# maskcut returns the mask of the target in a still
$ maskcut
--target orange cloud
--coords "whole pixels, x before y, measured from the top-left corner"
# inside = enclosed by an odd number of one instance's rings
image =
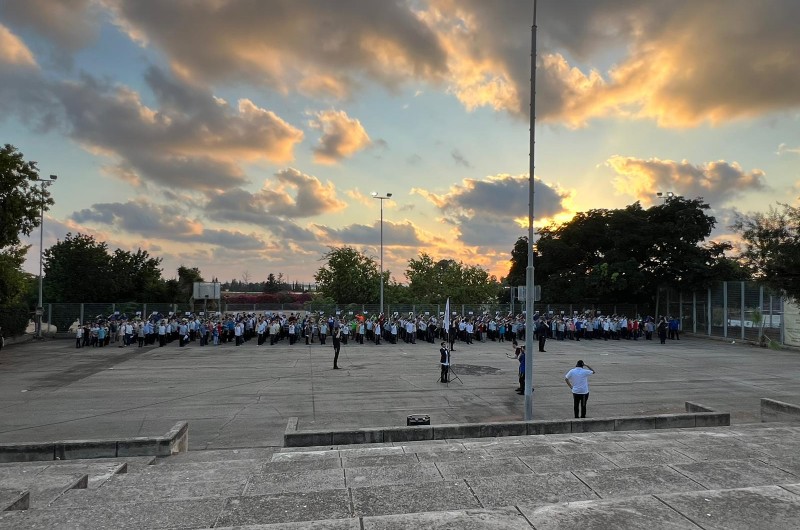
[[[4,25],[0,24],[0,64],[3,63],[15,66],[32,67],[36,67],[37,65],[34,55],[20,38],[15,35]]]
[[[321,130],[323,134],[314,150],[314,158],[317,163],[324,164],[334,164],[345,158],[350,157],[359,151],[367,147],[372,143],[366,131],[359,120],[350,118],[344,111],[327,110],[317,113],[309,125]]]
[[[746,173],[737,162],[716,161],[697,165],[691,164],[686,160],[679,162],[654,158],[646,160],[627,157],[614,156],[605,163],[618,174],[613,183],[618,192],[635,198],[648,205],[656,201],[656,192],[672,192],[692,198],[703,197],[711,206],[718,206],[734,198],[746,190],[760,190],[766,188],[765,173],[758,168]]]

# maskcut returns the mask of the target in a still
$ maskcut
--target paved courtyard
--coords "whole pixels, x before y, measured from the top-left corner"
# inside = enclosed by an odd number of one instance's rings
[[[522,419],[524,397],[516,394],[517,361],[506,356],[512,352],[509,343],[456,344],[452,360],[461,379],[446,386],[438,382],[438,344],[343,345],[339,370],[332,370],[333,346],[282,343],[257,347],[254,339],[242,346],[200,347],[197,342],[180,349],[176,343],[163,347],[115,347],[75,349],[73,340],[52,340],[14,345],[0,351],[0,442],[160,435],[180,419],[190,422],[190,449],[280,446],[288,417],[299,416],[299,429],[404,425],[408,413],[429,413],[434,424]],[[683,412],[685,400],[694,401],[731,413],[732,423],[759,422],[759,400],[762,396],[800,404],[800,354],[686,336],[662,346],[656,341],[547,341],[547,352],[534,356],[534,419],[560,419],[572,416],[572,400],[562,375],[581,358],[594,368],[588,409],[590,417]]]

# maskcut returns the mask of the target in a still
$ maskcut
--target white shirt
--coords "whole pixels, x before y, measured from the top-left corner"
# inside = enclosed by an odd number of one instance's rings
[[[577,394],[589,394],[588,376],[595,373],[591,370],[580,367],[575,367],[566,373],[565,379],[569,380],[572,385],[572,393]]]

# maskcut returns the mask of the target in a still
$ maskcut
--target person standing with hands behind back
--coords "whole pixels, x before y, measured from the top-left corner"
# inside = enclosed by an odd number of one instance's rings
[[[440,382],[444,383],[448,383],[448,379],[450,362],[450,350],[447,349],[446,342],[441,342],[440,353],[440,361],[441,369]]]
[[[574,414],[575,418],[579,418],[579,407],[580,409],[580,418],[586,418],[586,409],[589,393],[588,377],[596,372],[590,366],[585,364],[583,360],[579,360],[574,368],[567,372],[565,376],[565,381],[572,391],[574,403]]]

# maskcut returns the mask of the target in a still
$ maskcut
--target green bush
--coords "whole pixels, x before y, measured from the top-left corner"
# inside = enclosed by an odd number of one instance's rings
[[[9,305],[0,305],[0,328],[2,328],[2,333],[4,337],[10,337],[20,335],[24,333],[31,316],[28,307],[22,304],[13,304]]]

